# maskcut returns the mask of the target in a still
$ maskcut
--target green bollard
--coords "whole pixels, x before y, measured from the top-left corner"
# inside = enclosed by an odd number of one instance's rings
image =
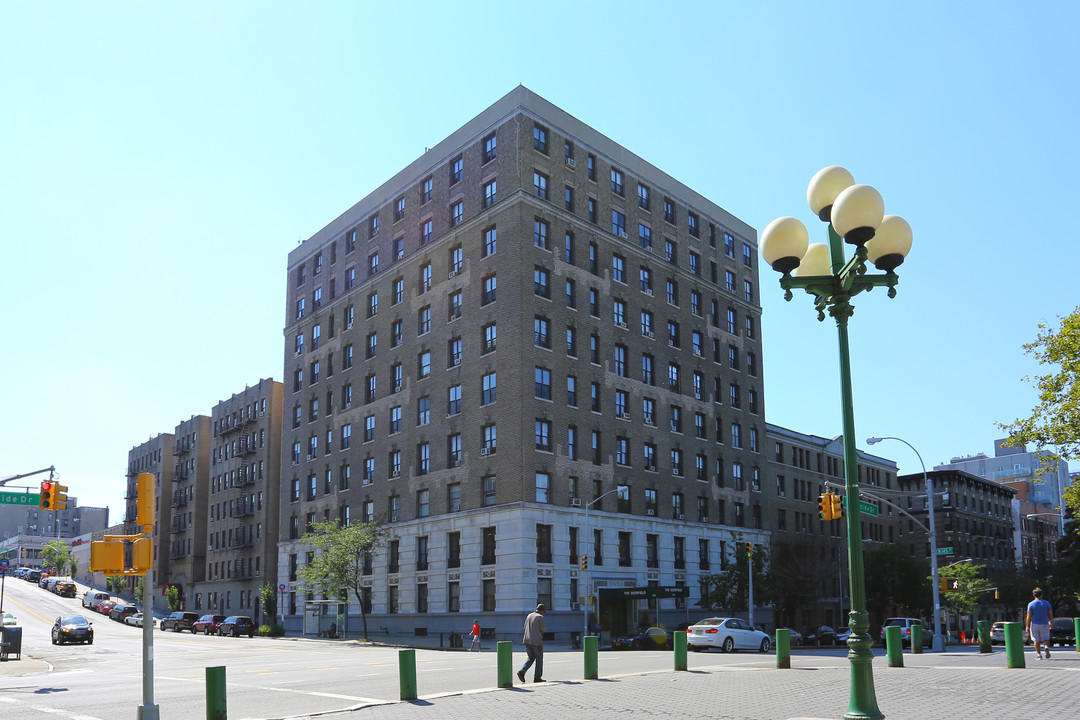
[[[1007,665],[1010,668],[1026,668],[1024,652],[1023,637],[1023,631],[1021,623],[1015,622],[1006,622],[1004,625]]]
[[[776,669],[790,669],[791,665],[790,656],[790,630],[786,628],[779,628],[776,632]]]
[[[584,638],[584,679],[590,679],[594,680],[598,679],[598,645],[599,637],[591,635]]]
[[[922,637],[923,628],[921,625],[913,624],[911,628],[911,654],[922,654],[923,650]]]
[[[513,687],[513,671],[512,666],[513,662],[512,653],[513,643],[510,641],[498,641],[496,645],[497,655],[497,681],[498,687],[503,688]]]
[[[1074,639],[1076,651],[1080,652],[1080,617],[1074,619]]]
[[[411,649],[399,650],[399,670],[400,700],[405,701],[415,701],[417,697],[416,668],[415,661],[415,650]]]
[[[206,697],[206,720],[227,720],[226,668],[222,666],[205,668]]]
[[[901,634],[902,630],[899,626],[893,626],[885,627],[887,650],[888,667],[903,667],[902,640]]]
[[[674,671],[685,671],[688,669],[687,664],[687,636],[685,632],[675,631],[673,635],[673,645],[674,667]]]
[[[992,645],[990,635],[990,621],[986,620],[979,620],[977,624],[980,648],[980,654],[992,653]]]

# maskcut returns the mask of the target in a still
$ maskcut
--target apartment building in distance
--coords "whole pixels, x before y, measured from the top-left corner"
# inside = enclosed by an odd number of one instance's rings
[[[200,546],[203,566],[189,607],[196,611],[249,615],[262,624],[259,590],[263,584],[276,582],[280,486],[279,473],[282,413],[282,383],[263,378],[258,383],[217,404],[211,414],[211,445],[209,482],[196,511],[204,518]]]
[[[994,456],[990,457],[981,452],[973,455],[953,457],[949,463],[934,466],[934,470],[956,469],[990,480],[1009,485],[1022,492],[1023,497],[1030,502],[1045,505],[1058,510],[1064,507],[1061,492],[1073,482],[1067,464],[1064,460],[1050,461],[1050,468],[1037,478],[1036,471],[1050,453],[1030,452],[1025,445],[1014,447],[1005,444],[1005,439],[994,440]]]
[[[129,450],[126,477],[125,512],[120,525],[116,526],[110,534],[132,535],[142,531],[137,525],[137,476],[145,472],[155,475],[155,500],[154,553],[155,589],[164,583],[168,550],[162,551],[161,540],[170,535],[166,529],[171,521],[171,510],[163,523],[162,513],[163,506],[172,495],[173,476],[178,464],[173,454],[175,437],[173,433],[160,433]],[[168,606],[158,592],[153,592],[155,610],[163,609]],[[134,590],[134,579],[128,582],[129,592]]]
[[[756,231],[708,199],[520,85],[418,158],[289,254],[278,581],[286,586],[285,619],[289,633],[314,631],[301,620],[310,596],[297,579],[310,550],[298,540],[319,519],[380,520],[391,533],[386,546],[371,560],[366,595],[370,628],[392,632],[460,631],[466,615],[500,636],[518,633],[523,614],[542,601],[548,608],[548,628],[557,634],[581,629],[585,604],[601,590],[599,621],[605,633],[618,633],[645,620],[681,623],[698,601],[700,578],[731,563],[737,542],[768,543],[762,486],[765,436]],[[348,609],[350,627],[358,627],[359,607]]]
[[[798,629],[824,624],[835,627],[847,625],[850,608],[846,519],[825,521],[820,518],[819,497],[827,491],[843,494],[845,482],[843,437],[826,438],[799,432],[770,423],[766,427],[769,477],[772,487],[766,489],[773,514],[766,525],[771,531],[771,567],[789,578],[790,596],[799,598],[791,608],[778,608],[783,615],[781,622]],[[901,504],[895,461],[858,451],[858,481],[864,490],[894,504]],[[886,504],[864,495],[863,499],[877,511],[862,512],[861,525],[864,549],[869,550],[881,543],[892,544],[901,538],[900,515]]]

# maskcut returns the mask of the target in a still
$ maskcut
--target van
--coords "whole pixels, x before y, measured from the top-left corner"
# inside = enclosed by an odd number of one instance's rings
[[[106,600],[110,599],[110,595],[103,591],[93,590],[89,590],[82,596],[82,606],[86,608],[96,609],[97,605]]]

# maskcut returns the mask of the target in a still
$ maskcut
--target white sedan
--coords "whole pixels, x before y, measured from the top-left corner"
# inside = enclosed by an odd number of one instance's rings
[[[718,648],[723,652],[730,652],[734,650],[758,650],[764,653],[770,650],[772,642],[769,635],[753,628],[745,620],[738,618],[711,617],[700,621],[687,629],[687,647],[692,651],[698,651],[709,648]]]
[[[143,613],[134,613],[127,616],[124,619],[125,624],[138,627],[143,627],[144,617]]]

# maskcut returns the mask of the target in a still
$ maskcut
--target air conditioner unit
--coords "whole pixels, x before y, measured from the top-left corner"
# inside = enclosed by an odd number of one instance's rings
[[[453,366],[457,366],[461,364],[461,359],[460,355],[459,355],[452,357],[452,364]]]
[[[624,329],[628,328],[627,323],[623,322],[620,322],[616,323],[617,326],[623,329]]]
[[[622,412],[624,413],[618,413],[618,418],[629,420],[630,418],[630,414],[626,412]]]
[[[481,456],[487,456],[491,453],[492,449],[486,447],[481,449]]]
[[[400,392],[402,388],[402,383],[400,382],[396,382],[394,386],[394,392]]]
[[[570,157],[566,157],[565,162],[567,166],[573,168],[576,166],[575,161],[574,159]]]
[[[582,500],[579,498],[572,498],[570,501],[570,506],[574,507],[578,507],[582,506]]]
[[[626,231],[624,230],[620,230],[619,233],[619,237],[624,238],[626,237]]]
[[[457,276],[457,272],[452,270],[448,274],[448,279],[452,279]]]
[[[646,515],[649,516],[655,516],[656,514],[656,510],[651,508],[647,508],[649,509],[646,509]]]
[[[315,455],[310,453],[306,456],[307,461],[308,460],[311,460],[315,458]]]
[[[294,357],[297,357],[304,353],[302,349],[297,349],[294,354]]]
[[[399,250],[396,255],[396,259],[403,259],[405,255],[405,254],[404,250]]]
[[[460,504],[451,504],[449,507],[449,511],[452,512],[459,512],[460,510]]]
[[[653,291],[650,287],[650,289],[646,289],[642,292],[645,292],[643,293],[649,296],[653,296]]]
[[[707,517],[702,517],[701,522],[704,523],[709,523],[709,518]]]
[[[684,520],[685,518],[684,514],[676,514],[675,517],[676,520]]]
[[[654,338],[654,333],[651,331],[645,330],[647,331],[643,331],[642,335],[651,339]]]
[[[647,412],[644,416],[644,422],[651,425],[654,424],[654,419],[652,414]]]

